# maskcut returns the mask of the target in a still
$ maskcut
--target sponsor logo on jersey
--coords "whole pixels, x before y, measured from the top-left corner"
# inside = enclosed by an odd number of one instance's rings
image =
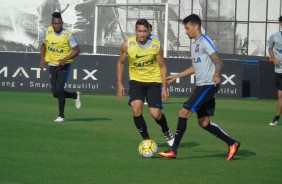
[[[68,37],[69,35],[69,33],[64,33],[64,36]]]
[[[49,46],[48,49],[50,52],[63,53],[64,53],[64,49],[61,49],[53,48]]]
[[[158,45],[155,44],[151,47],[154,49],[158,49]]]
[[[149,61],[147,62],[134,62],[134,66],[139,67],[144,67],[154,65],[154,61]]]
[[[148,56],[149,55],[144,55],[140,56],[137,54],[136,53],[136,58],[140,58]]]
[[[195,53],[198,53],[199,51],[199,44],[197,44],[195,49]]]
[[[193,58],[193,63],[200,63],[201,62],[201,58],[199,57],[197,58]]]
[[[129,44],[130,46],[134,46],[135,44],[135,42],[130,42]]]

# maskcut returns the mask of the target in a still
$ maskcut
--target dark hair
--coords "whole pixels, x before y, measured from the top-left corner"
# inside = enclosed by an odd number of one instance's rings
[[[201,28],[201,20],[199,16],[195,14],[192,14],[183,19],[183,24],[186,24],[190,22],[192,24],[196,24],[200,26]]]
[[[150,23],[146,20],[148,19],[143,18],[138,20],[137,21],[135,26],[136,30],[138,25],[142,25],[149,29],[150,27]]]
[[[279,21],[281,24],[282,20],[282,16],[279,17]]]
[[[61,13],[59,12],[55,12],[53,13],[52,14],[52,18],[62,18],[61,15]]]

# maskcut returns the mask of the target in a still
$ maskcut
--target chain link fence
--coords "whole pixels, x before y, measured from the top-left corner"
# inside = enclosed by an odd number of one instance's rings
[[[3,1],[0,11],[0,51],[27,52],[39,52],[41,40],[44,28],[51,23],[51,15],[55,9],[61,10],[65,26],[72,31],[75,35],[83,53],[90,54],[118,55],[121,43],[130,36],[135,34],[135,23],[138,18],[147,18],[153,27],[153,34],[158,35],[163,46],[166,52],[166,57],[176,57],[185,58],[189,57],[191,41],[186,35],[182,23],[182,19],[192,13],[198,14],[202,19],[202,31],[213,40],[220,53],[263,56],[267,56],[267,41],[271,34],[280,30],[278,19],[281,14],[282,8],[282,0],[59,0],[38,0],[32,4],[29,0],[25,0],[20,3],[11,3]]]

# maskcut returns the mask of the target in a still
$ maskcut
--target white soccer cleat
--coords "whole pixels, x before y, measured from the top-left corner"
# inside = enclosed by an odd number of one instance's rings
[[[64,122],[64,118],[59,116],[60,117],[58,117],[53,121],[58,122]]]
[[[167,142],[170,147],[173,145],[174,141],[174,137],[172,133],[171,133],[169,129],[168,131],[164,133],[164,136]]]
[[[81,106],[81,102],[80,98],[81,92],[77,91],[76,94],[77,92],[77,97],[75,101],[75,105],[78,110]]]
[[[270,122],[269,125],[274,126],[278,124],[279,122],[276,120],[274,120]]]

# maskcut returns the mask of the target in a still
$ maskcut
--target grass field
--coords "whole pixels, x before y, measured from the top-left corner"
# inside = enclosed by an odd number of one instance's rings
[[[179,149],[177,160],[167,160],[157,156],[151,159],[140,158],[137,148],[141,138],[134,125],[131,110],[127,103],[127,97],[122,101],[118,101],[116,96],[82,95],[82,108],[76,111],[73,100],[68,100],[66,104],[66,122],[57,124],[53,121],[57,115],[57,101],[48,93],[31,93],[5,92],[1,91],[0,96],[0,184],[41,184],[50,183],[54,184],[123,183],[137,184],[151,183],[172,184],[185,183],[200,184],[213,183],[217,184],[226,183],[244,183],[249,184],[282,183],[282,125],[271,127],[268,124],[273,117],[276,105],[276,100],[238,99],[217,99],[216,116],[212,119],[230,135],[242,143],[236,158],[230,162],[226,162],[227,145],[197,126],[195,114],[189,119],[187,129]],[[171,129],[174,133],[177,123],[177,113],[186,98],[172,98],[163,105]],[[167,146],[160,129],[148,114],[148,110],[145,106],[144,115],[148,125],[150,135],[158,144],[160,150],[166,150]]]

